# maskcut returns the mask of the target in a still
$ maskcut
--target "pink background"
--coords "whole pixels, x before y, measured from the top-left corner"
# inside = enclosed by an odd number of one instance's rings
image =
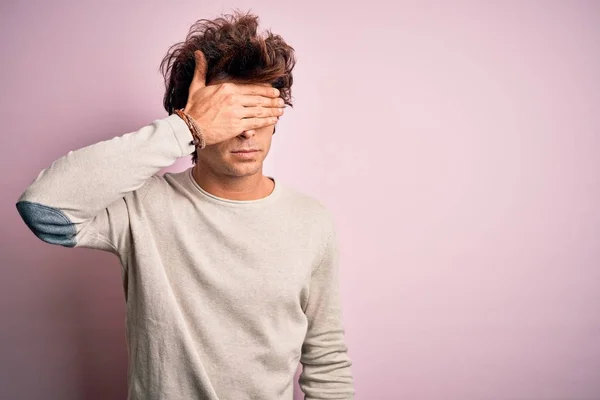
[[[124,306],[118,259],[109,253],[47,245],[36,238],[19,218],[15,206],[16,198],[44,167],[68,151],[133,130],[166,115],[161,106],[163,87],[157,66],[170,45],[183,39],[192,21],[238,8],[257,12],[263,25],[282,35],[296,50],[298,58],[293,95],[297,106],[281,119],[264,171],[322,200],[334,211],[339,229],[342,264],[342,290],[346,328],[358,399],[463,400],[600,400],[600,25],[600,3],[595,1],[395,2],[380,0],[352,6],[350,2],[239,1],[235,3],[177,2],[4,2],[0,5],[2,157],[0,308],[0,399],[125,399],[126,377]],[[188,168],[187,158],[179,160],[170,170]]]

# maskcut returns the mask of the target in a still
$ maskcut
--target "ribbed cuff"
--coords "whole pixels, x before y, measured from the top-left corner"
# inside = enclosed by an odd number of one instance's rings
[[[191,155],[195,151],[195,147],[193,143],[194,138],[189,128],[185,122],[176,114],[172,114],[162,119],[169,124],[178,143],[181,150],[181,156]]]

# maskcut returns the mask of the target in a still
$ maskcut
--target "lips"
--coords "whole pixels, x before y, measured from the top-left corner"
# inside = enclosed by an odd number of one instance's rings
[[[249,150],[243,150],[231,151],[234,153],[249,153],[258,151],[259,150],[251,149]]]

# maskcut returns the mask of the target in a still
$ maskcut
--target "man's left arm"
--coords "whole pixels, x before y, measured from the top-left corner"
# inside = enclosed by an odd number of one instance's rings
[[[344,336],[345,332],[342,319],[342,311],[339,288],[339,256],[335,230],[332,222],[320,263],[312,273],[307,304],[305,310],[308,321],[308,330],[302,348],[301,361],[303,369],[299,379],[299,385],[305,395],[305,400],[349,400],[354,399],[354,383],[351,367],[352,363],[348,355],[348,351]]]

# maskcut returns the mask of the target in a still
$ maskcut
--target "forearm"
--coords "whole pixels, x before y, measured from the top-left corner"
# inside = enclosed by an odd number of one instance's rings
[[[55,223],[61,218],[67,217],[70,223],[82,223],[92,218],[118,199],[139,188],[151,177],[162,168],[173,164],[178,158],[192,153],[195,147],[189,144],[192,137],[186,124],[176,114],[156,120],[136,131],[124,134],[68,153],[55,161],[48,167],[40,172],[37,177],[18,199],[17,206],[20,214],[34,232],[44,224]]]
[[[354,381],[351,369],[352,362],[348,355],[348,350],[344,340],[344,333],[341,328],[336,331],[331,331],[322,335],[320,339],[314,339],[319,343],[305,344],[303,350],[302,361],[303,369],[299,379],[299,383],[305,395],[305,400],[322,400],[326,399],[347,400],[354,399]]]

